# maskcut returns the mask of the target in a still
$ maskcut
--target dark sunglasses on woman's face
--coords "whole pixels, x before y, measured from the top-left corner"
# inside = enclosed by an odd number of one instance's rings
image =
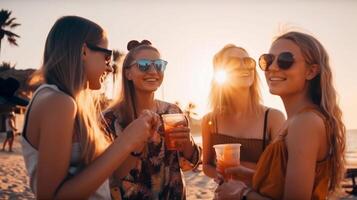
[[[145,72],[149,70],[151,65],[153,65],[158,72],[164,72],[168,63],[167,61],[160,59],[153,60],[145,59],[141,59],[137,60],[133,63],[131,65],[137,64],[138,67],[140,71]]]
[[[228,57],[227,59],[227,63],[228,65],[232,65],[239,66],[243,64],[243,65],[249,69],[254,69],[256,65],[256,63],[254,59],[250,57],[245,57],[241,58],[237,57]]]
[[[281,52],[277,57],[277,64],[280,69],[285,70],[289,69],[293,64],[295,62],[294,57],[294,55],[290,52]],[[264,71],[268,71],[270,66],[271,66],[274,61],[276,57],[275,55],[271,54],[264,54],[260,56],[259,60],[259,64],[260,68]]]
[[[111,50],[104,48],[94,45],[87,43],[86,42],[87,47],[93,51],[101,52],[104,53],[106,62],[109,63],[111,62],[112,52],[113,54],[112,50]]]

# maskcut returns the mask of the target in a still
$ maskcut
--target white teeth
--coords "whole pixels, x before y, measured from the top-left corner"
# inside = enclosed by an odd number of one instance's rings
[[[271,81],[282,81],[287,80],[285,78],[277,77],[272,77],[268,79]]]
[[[158,80],[158,79],[151,78],[149,79],[145,79],[145,81],[154,82]]]

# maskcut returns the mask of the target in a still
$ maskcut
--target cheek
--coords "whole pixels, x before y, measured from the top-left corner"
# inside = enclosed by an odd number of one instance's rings
[[[100,78],[100,76],[104,73],[105,69],[105,67],[100,65],[100,63],[93,62],[91,63],[87,63],[85,66],[86,72],[88,79],[96,79]]]

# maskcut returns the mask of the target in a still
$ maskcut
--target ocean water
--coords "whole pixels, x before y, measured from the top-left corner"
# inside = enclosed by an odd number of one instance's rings
[[[355,130],[349,130],[347,131],[346,140],[346,159],[347,161],[351,161],[355,163],[357,163],[357,129],[353,129]]]

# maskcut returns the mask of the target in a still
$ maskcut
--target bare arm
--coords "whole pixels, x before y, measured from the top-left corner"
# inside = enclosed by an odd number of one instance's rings
[[[211,130],[212,122],[210,122],[210,119],[209,115],[211,114],[207,114],[207,115],[203,117],[201,124],[202,130],[202,135],[203,155],[203,162],[202,160],[203,166],[203,170],[205,174],[206,175],[212,178],[216,178],[217,177],[217,173],[216,168],[212,163],[215,158],[215,153],[212,146],[211,137]]]
[[[73,132],[74,120],[76,112],[76,104],[72,99],[66,96],[57,96],[51,99],[49,105],[41,105],[46,107],[46,114],[43,118],[40,127],[39,157],[37,175],[38,179],[37,186],[38,189],[37,198],[42,199],[56,198],[61,199],[79,199],[88,197],[101,185],[124,160],[132,150],[143,143],[150,135],[151,122],[154,117],[148,115],[140,117],[125,129],[123,136],[120,140],[116,140],[107,150],[78,174],[72,178],[64,182],[68,170],[71,153],[71,149]]]
[[[12,129],[15,131],[17,131],[15,120],[15,118],[13,115],[9,120],[9,125],[11,128]]]
[[[311,199],[312,192],[314,181],[316,164],[319,158],[325,156],[327,151],[321,151],[321,145],[324,138],[326,139],[324,124],[321,118],[313,113],[303,113],[298,116],[289,124],[288,131],[289,133],[286,140],[289,159],[288,159],[286,176],[285,180],[284,199]],[[319,157],[319,150],[321,155]],[[303,130],[300,128],[303,127]]]

